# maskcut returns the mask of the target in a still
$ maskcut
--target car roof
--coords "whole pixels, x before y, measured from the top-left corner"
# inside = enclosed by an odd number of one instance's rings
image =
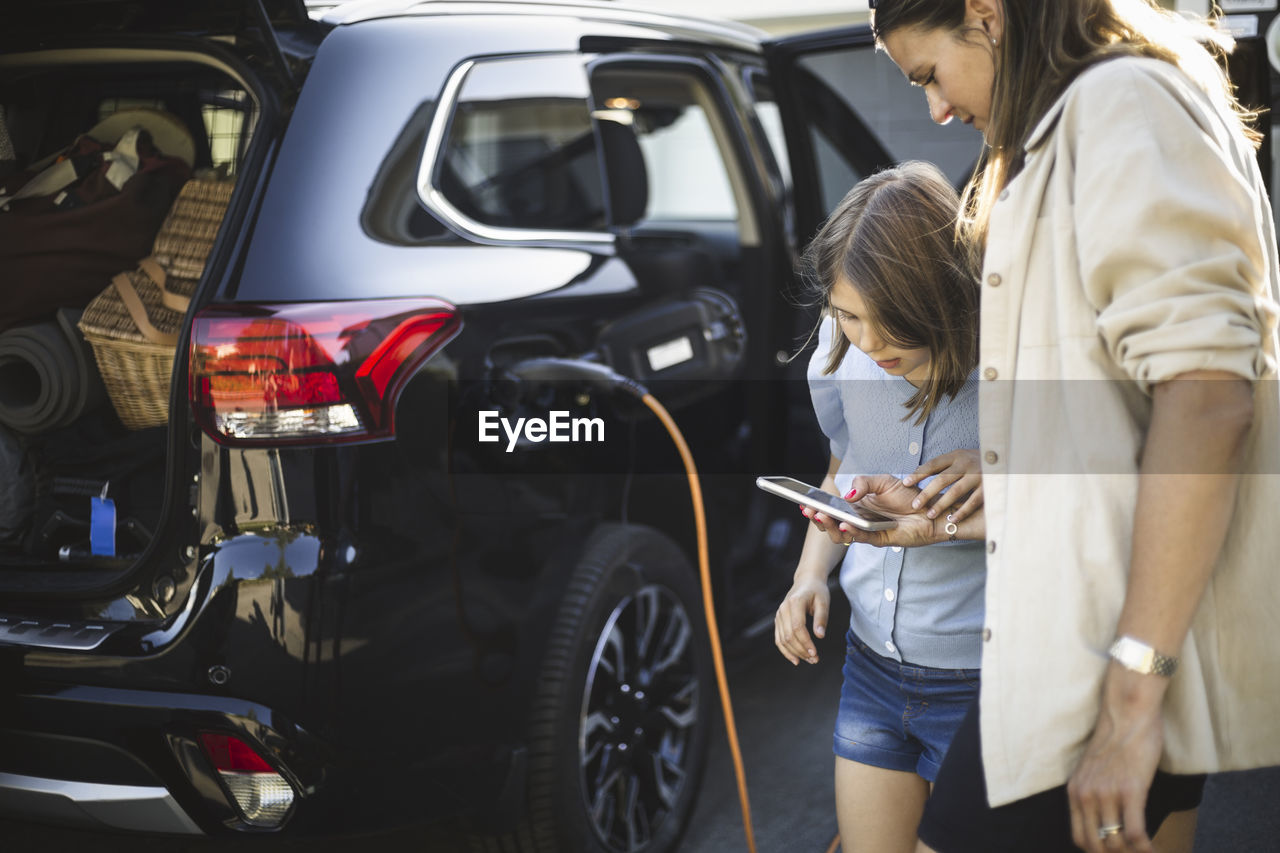
[[[756,52],[768,34],[751,26],[730,20],[698,17],[597,0],[541,0],[535,3],[519,0],[387,0],[355,0],[343,4],[315,3],[318,8],[330,7],[320,15],[320,20],[331,25],[346,25],[368,20],[400,16],[481,15],[574,17],[581,20],[638,25],[675,40],[689,40]]]
[[[254,0],[82,0],[39,0],[35,2],[5,4],[3,31],[6,36],[13,32],[54,34],[116,32],[139,33],[194,32],[208,34],[228,33],[243,29],[247,23],[265,20],[274,28],[297,28],[308,24],[302,0],[264,0],[260,5]]]

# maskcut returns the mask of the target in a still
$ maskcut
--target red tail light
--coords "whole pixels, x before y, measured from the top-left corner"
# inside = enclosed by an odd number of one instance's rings
[[[458,332],[462,324],[453,306],[436,299],[401,299],[327,303],[215,306],[202,310],[193,321],[190,367],[190,399],[201,427],[223,443],[261,444],[333,442],[385,437],[394,435],[394,407],[401,390],[419,367]]]
[[[218,771],[257,773],[255,772],[275,773],[274,769],[250,747],[242,741],[232,736],[218,733],[202,733],[200,737],[203,747]]]
[[[274,828],[280,826],[288,816],[295,798],[294,790],[287,780],[246,743],[231,735],[206,732],[198,735],[203,747],[227,790],[239,808],[245,822],[253,826]]]

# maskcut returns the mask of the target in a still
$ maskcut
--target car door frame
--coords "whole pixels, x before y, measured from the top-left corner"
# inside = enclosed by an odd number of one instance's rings
[[[791,168],[797,237],[803,244],[815,233],[826,218],[817,159],[810,130],[816,124],[832,142],[840,156],[854,169],[864,175],[892,165],[896,162],[861,117],[817,77],[800,66],[799,61],[808,55],[840,49],[876,49],[869,25],[859,24],[763,41],[762,46],[771,83],[781,119]]]

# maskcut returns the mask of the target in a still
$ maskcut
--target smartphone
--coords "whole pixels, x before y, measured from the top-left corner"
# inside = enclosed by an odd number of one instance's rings
[[[762,476],[757,478],[756,485],[763,490],[813,508],[867,531],[891,529],[897,526],[897,521],[881,514],[848,502],[821,489],[790,477],[776,476]]]

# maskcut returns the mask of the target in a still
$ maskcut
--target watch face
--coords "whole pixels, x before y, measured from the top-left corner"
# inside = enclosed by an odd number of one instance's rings
[[[1141,673],[1150,673],[1150,649],[1128,637],[1121,637],[1113,645],[1110,651],[1110,656],[1126,668]]]
[[[1154,656],[1154,650],[1149,648],[1144,648],[1131,640],[1126,651],[1126,656],[1129,662],[1128,664],[1131,668],[1136,669],[1144,673],[1150,673],[1152,669],[1152,665]]]
[[[1126,668],[1142,674],[1172,675],[1177,663],[1176,658],[1159,655],[1153,648],[1130,637],[1125,636],[1118,639],[1113,645],[1110,651],[1110,656]]]

